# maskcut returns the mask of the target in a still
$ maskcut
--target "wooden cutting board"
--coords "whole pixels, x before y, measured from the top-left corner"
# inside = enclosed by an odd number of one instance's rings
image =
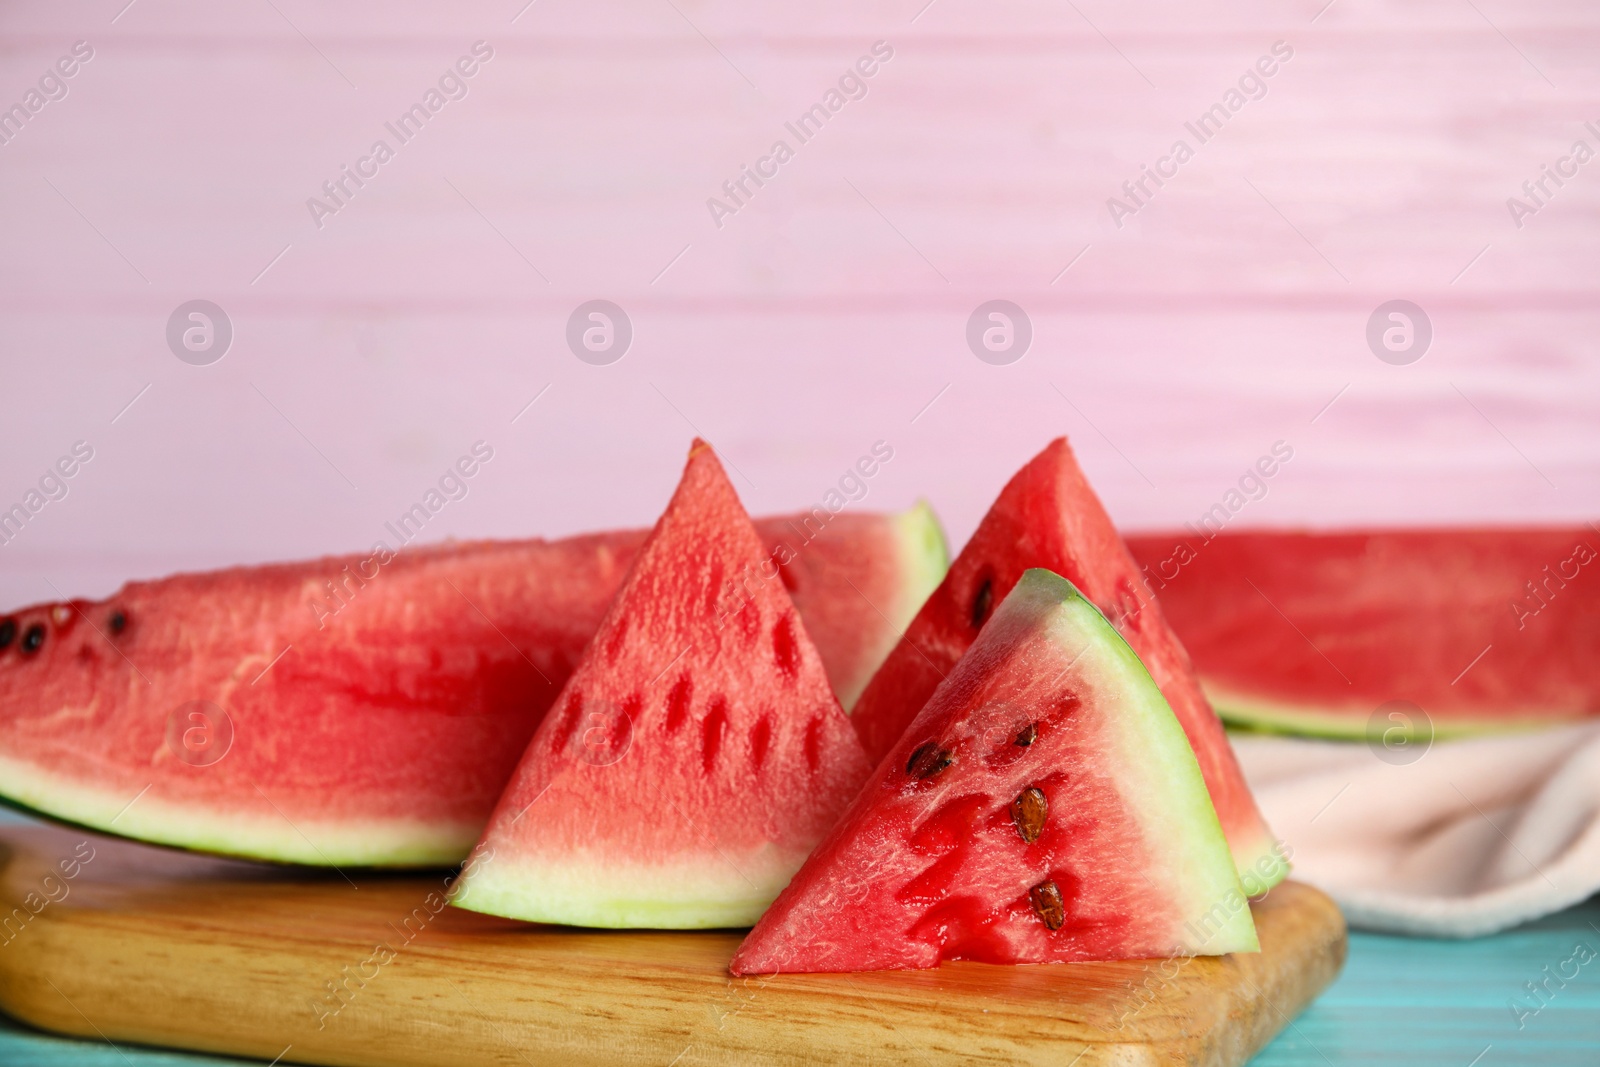
[[[532,926],[442,907],[443,874],[314,873],[191,856],[70,829],[0,827],[0,1009],[38,1027],[88,1037],[320,1064],[381,1065],[651,1064],[656,1067],[764,1063],[997,1063],[1089,1067],[1100,1064],[1241,1065],[1336,976],[1346,952],[1345,924],[1332,901],[1308,886],[1287,882],[1254,906],[1263,952],[1222,958],[1012,967],[957,963],[930,971],[734,978],[725,970],[742,932],[608,932]]]

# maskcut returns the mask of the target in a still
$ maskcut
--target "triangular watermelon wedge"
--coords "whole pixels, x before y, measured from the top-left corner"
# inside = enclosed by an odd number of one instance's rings
[[[854,707],[853,720],[870,757],[876,761],[886,753],[978,634],[991,611],[1008,593],[1026,568],[1042,567],[1064,576],[1096,604],[1140,656],[1184,729],[1197,758],[1244,883],[1252,895],[1264,892],[1288,874],[1285,850],[1276,843],[1259,812],[1219,720],[1202,691],[1189,657],[1172,631],[1105,510],[1080,469],[1065,438],[1055,439],[1009,481],[945,576]]]
[[[1258,949],[1252,915],[1193,754],[1177,721],[1137,656],[1069,582],[1046,570],[1030,570],[1022,577],[835,827],[746,939],[730,965],[735,974],[925,968],[951,958],[1013,964],[1219,954]]]
[[[459,907],[533,921],[603,927],[697,928],[748,925],[768,906],[849,801],[871,769],[776,569],[710,447],[696,440],[677,491],[644,546],[552,711],[534,734],[453,897]]]

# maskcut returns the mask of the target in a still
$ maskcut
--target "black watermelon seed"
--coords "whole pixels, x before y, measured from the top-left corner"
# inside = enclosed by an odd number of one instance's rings
[[[17,625],[14,619],[6,619],[0,622],[0,650],[7,649],[15,638],[17,630]]]
[[[914,774],[919,765],[930,756],[937,746],[935,742],[929,741],[913,750],[906,767],[907,774]]]
[[[992,580],[986,578],[979,587],[973,601],[971,616],[972,625],[976,629],[981,628],[989,615],[992,604],[993,594]]]
[[[947,749],[942,749],[937,742],[929,741],[914,750],[907,764],[907,774],[920,779],[927,779],[939,773],[954,762],[954,754]]]
[[[1036,723],[1030,722],[1017,734],[1013,742],[1015,746],[1026,747],[1030,746],[1038,738],[1038,728]]]
[[[45,627],[41,624],[36,623],[28,628],[24,634],[20,646],[21,651],[25,653],[34,653],[44,644],[45,634]]]
[[[114,635],[122,633],[126,627],[127,623],[127,616],[122,610],[116,610],[109,618],[108,625],[110,632]]]

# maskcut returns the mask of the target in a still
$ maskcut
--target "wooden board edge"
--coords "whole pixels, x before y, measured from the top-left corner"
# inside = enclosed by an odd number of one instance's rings
[[[51,920],[45,910],[27,940],[0,947],[0,1009],[33,1026],[81,1037],[272,1059],[296,1036],[284,1060],[355,1067],[484,1062],[531,1063],[545,1060],[524,1050],[540,1031],[500,1004],[473,1003],[466,992],[492,980],[463,969],[454,991],[392,980],[380,986],[334,1028],[314,1030],[305,1016],[264,1013],[246,1020],[194,982],[171,989],[160,1012],[148,1011],[147,997],[120,994],[114,972],[86,982],[84,975],[105,969],[109,953],[125,964],[171,962],[176,946],[112,914],[70,913]],[[1174,1039],[1151,1042],[1130,1041],[1114,1030],[1074,1048],[1050,1032],[1049,1020],[1011,1017],[1026,1035],[1006,1034],[987,1019],[953,1018],[918,1005],[894,1022],[875,998],[847,976],[840,980],[837,1013],[856,1017],[858,1042],[841,1043],[836,1027],[815,1035],[774,1035],[789,1027],[781,1005],[748,993],[749,983],[729,978],[719,1002],[704,1005],[704,1017],[682,1025],[684,1063],[807,1063],[804,1048],[826,1062],[884,1062],[922,1055],[931,1061],[1058,1062],[1081,1054],[1078,1064],[1182,1063],[1238,1067],[1260,1050],[1336,977],[1348,951],[1344,922],[1332,900],[1299,884],[1255,907],[1294,911],[1262,925],[1269,938],[1295,938],[1294,952],[1268,942],[1266,952],[1225,958],[1228,977],[1246,992],[1217,1017],[1206,1004],[1187,1017],[1190,1005],[1157,999],[1139,1008],[1148,1023],[1168,1014]],[[449,998],[476,1039],[446,1050],[413,1040],[395,1044],[418,1000]],[[291,947],[251,946],[262,974],[284,973],[304,964]],[[600,1040],[587,1062],[615,1062],[616,1047]],[[84,933],[102,939],[93,957],[83,956]],[[561,1062],[570,1062],[569,1047],[558,1054]]]

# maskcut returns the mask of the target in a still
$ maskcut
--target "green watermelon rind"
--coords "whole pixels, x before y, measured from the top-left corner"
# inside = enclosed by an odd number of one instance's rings
[[[1127,698],[1115,722],[1125,724],[1120,733],[1117,783],[1155,852],[1183,877],[1171,879],[1183,889],[1182,914],[1200,916],[1205,936],[1196,938],[1186,922],[1189,950],[1198,955],[1260,949],[1247,895],[1187,735],[1139,657],[1094,604],[1068,580],[1048,570],[1037,568],[1026,571],[1010,596],[1032,601],[1017,606],[1038,613],[1063,649],[1081,649],[1086,641],[1108,653],[1097,666],[1120,672],[1121,677],[1105,678],[1102,684],[1120,689]]]
[[[900,590],[902,594],[901,602],[895,605],[891,622],[900,635],[908,628],[924,604],[946,577],[951,561],[948,543],[936,513],[926,500],[919,499],[910,509],[892,514],[901,550],[900,557],[903,562]],[[845,705],[847,713],[866,686],[868,679]],[[882,659],[886,658],[895,645],[892,641],[883,651]]]
[[[947,539],[935,512],[929,502],[919,498],[911,508],[893,515],[902,539],[907,567],[905,575],[908,597],[917,602],[909,607],[907,623],[943,580],[948,571],[951,560]]]
[[[1231,730],[1336,740],[1366,741],[1371,709],[1340,710],[1320,705],[1300,704],[1246,696],[1202,676],[1202,684],[1219,715]],[[1540,729],[1572,722],[1570,717],[1529,715],[1474,719],[1446,716],[1430,717],[1429,738],[1434,740],[1508,734]]]
[[[162,846],[270,863],[328,867],[430,868],[457,865],[476,839],[478,827],[463,825],[453,828],[407,820],[330,821],[326,823],[277,815],[260,817],[198,812],[193,805],[173,805],[151,795],[120,796],[42,774],[33,766],[0,756],[0,780],[7,782],[4,806],[59,822]]]

